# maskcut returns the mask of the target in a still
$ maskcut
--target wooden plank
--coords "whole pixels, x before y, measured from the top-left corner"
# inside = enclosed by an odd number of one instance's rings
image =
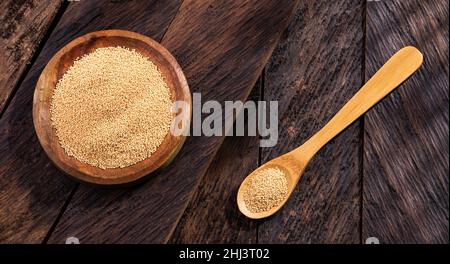
[[[311,0],[302,1],[293,20],[285,33],[267,67],[265,83],[265,100],[279,100],[279,140],[275,148],[262,148],[262,163],[288,151],[300,145],[321,128],[361,86],[363,73],[364,15],[364,1],[343,1]],[[261,222],[258,237],[258,243],[359,243],[360,202],[361,146],[360,122],[356,122],[320,151],[310,163],[296,189],[283,209],[272,217]]]
[[[52,225],[65,202],[77,184],[66,177],[52,165],[38,143],[32,122],[31,110],[34,87],[41,71],[53,54],[64,45],[76,37],[91,31],[114,28],[132,30],[152,37],[158,40],[162,37],[182,2],[178,0],[170,1],[136,1],[112,2],[106,1],[83,1],[71,3],[63,15],[15,96],[0,122],[0,179],[0,242],[25,242],[34,243],[42,241]]]
[[[32,57],[49,27],[61,5],[61,1],[57,0],[46,1],[32,0],[16,1],[18,0],[6,0],[0,2],[0,65],[0,113],[2,113],[8,99],[13,92]]]
[[[227,100],[245,100],[273,50],[282,32],[288,24],[297,1],[259,0],[231,1],[211,0],[205,1],[185,0],[161,43],[172,52],[184,70],[192,92],[200,92],[203,100],[216,100],[220,102]],[[67,236],[78,236],[81,241],[96,243],[112,242],[117,243],[159,243],[168,241],[198,184],[223,140],[223,137],[188,137],[183,148],[171,165],[140,186],[123,190],[103,191],[87,186],[79,188],[50,241],[62,243]]]
[[[377,237],[381,243],[449,243],[449,237],[449,110],[448,106],[449,100],[448,84],[449,80],[449,16],[449,4],[447,0],[425,1],[416,0],[406,1],[387,1],[369,2],[367,8],[366,80],[370,77],[383,62],[400,48],[406,45],[415,45],[424,55],[424,63],[420,70],[416,73],[398,89],[366,115],[364,134],[364,169],[362,234],[364,240],[368,237]]]
[[[240,213],[236,205],[237,190],[240,184],[249,173],[258,167],[259,157],[259,136],[245,136],[237,137],[226,137],[223,143],[195,192],[189,204],[177,226],[175,231],[170,240],[170,243],[256,243],[257,233],[257,223],[247,218]],[[261,76],[251,93],[248,100],[256,102],[260,100],[262,79]]]

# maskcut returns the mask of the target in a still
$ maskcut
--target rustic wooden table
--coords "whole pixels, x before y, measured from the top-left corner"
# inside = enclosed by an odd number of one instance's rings
[[[67,237],[74,236],[84,243],[364,243],[368,237],[376,237],[383,243],[449,243],[449,4],[447,0],[422,1],[418,0],[335,0],[258,0],[224,1],[220,0],[110,1],[7,0],[0,3],[0,242],[64,243]],[[259,148],[259,137],[190,137],[175,161],[167,168],[138,186],[118,189],[101,189],[77,183],[66,177],[52,165],[37,141],[31,118],[32,97],[37,79],[45,64],[57,50],[76,37],[92,31],[111,28],[132,30],[158,40],[173,53],[185,72],[192,92],[201,92],[204,100],[279,100],[280,138],[275,148]],[[235,201],[236,190],[243,178],[260,164],[300,144],[321,127],[394,52],[405,45],[416,45],[425,55],[424,65],[413,77],[324,148],[312,162],[286,207],[275,216],[263,221],[249,221],[238,212]]]

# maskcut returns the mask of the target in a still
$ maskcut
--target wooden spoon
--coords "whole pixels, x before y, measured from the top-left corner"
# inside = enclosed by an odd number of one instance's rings
[[[397,87],[419,68],[423,61],[423,56],[420,51],[413,47],[409,46],[403,48],[390,58],[360,90],[356,93],[326,125],[301,146],[289,152],[266,163],[248,175],[239,188],[237,196],[237,202],[240,211],[249,218],[256,219],[264,218],[270,216],[276,212],[284,205],[294,189],[309,162],[316,153],[327,143],[351,124],[378,102]],[[244,199],[244,195],[249,179],[262,169],[272,168],[270,167],[276,167],[284,172],[287,180],[288,190],[288,194],[284,200],[278,206],[274,207],[267,211],[255,213],[250,211],[246,206]]]

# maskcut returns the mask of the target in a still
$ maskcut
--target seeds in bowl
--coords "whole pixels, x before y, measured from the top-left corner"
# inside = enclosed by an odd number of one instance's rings
[[[73,64],[64,74],[58,82],[52,96],[50,109],[51,121],[61,146],[67,154],[82,162],[102,169],[127,167],[144,160],[152,155],[162,143],[169,131],[174,114],[171,112],[172,102],[169,88],[163,76],[155,64],[137,51],[121,47],[106,47],[97,49],[75,60]]]

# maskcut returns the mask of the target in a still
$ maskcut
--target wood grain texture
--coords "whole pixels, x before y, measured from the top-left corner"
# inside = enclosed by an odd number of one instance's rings
[[[168,165],[180,150],[185,140],[184,132],[177,135],[168,132],[161,144],[151,156],[135,164],[123,168],[103,169],[81,162],[75,158],[68,155],[61,145],[51,121],[51,115],[50,111],[52,99],[57,83],[78,58],[90,53],[99,48],[110,47],[125,47],[131,50],[136,50],[155,64],[166,82],[173,102],[184,102],[186,108],[182,113],[177,115],[178,120],[186,125],[184,129],[185,133],[189,129],[188,125],[190,122],[192,109],[191,96],[186,79],[181,68],[167,49],[149,37],[129,31],[121,30],[102,30],[86,34],[72,41],[57,52],[48,63],[42,72],[36,85],[33,102],[33,122],[40,143],[46,153],[56,166],[74,178],[86,183],[109,186],[129,184],[141,180],[159,168]]]
[[[285,33],[267,67],[264,92],[265,100],[279,100],[279,140],[276,147],[262,150],[262,163],[287,152],[300,145],[321,128],[362,85],[363,68],[364,1],[311,1],[302,1],[293,20]],[[258,243],[358,243],[360,239],[359,229],[360,213],[360,190],[361,152],[360,121],[351,126],[322,149],[310,163],[288,202],[279,212],[270,218],[261,222],[258,228]]]
[[[163,39],[162,43],[178,60],[187,78],[191,91],[201,93],[202,100],[216,100],[220,102],[227,100],[245,100],[271,54],[282,32],[288,24],[297,1],[254,0],[236,1],[225,1],[213,0],[203,1],[185,0]],[[169,240],[194,191],[207,169],[224,137],[202,137],[188,137],[183,148],[171,165],[137,188],[124,190],[104,191],[85,186],[80,187],[49,242],[56,243],[64,242],[65,238],[71,235],[79,237],[81,241],[96,243],[161,243]]]
[[[46,1],[32,0],[6,0],[0,2],[0,93],[0,113],[2,113],[6,103],[31,59],[34,53],[61,5],[61,1],[57,0]]]
[[[20,242],[37,243],[42,241],[49,230],[70,193],[77,185],[52,165],[40,146],[34,131],[32,120],[32,102],[34,89],[39,75],[46,64],[56,51],[76,37],[92,31],[114,28],[131,30],[157,39],[161,38],[179,7],[180,1],[131,1],[121,2],[99,1],[86,1],[74,2],[70,4],[33,65],[0,121],[0,178],[0,242]],[[142,10],[147,12],[138,12]]]
[[[172,243],[256,243],[257,233],[257,223],[243,216],[239,211],[236,205],[236,193],[239,186],[242,181],[250,172],[258,167],[259,157],[259,140],[258,136],[247,136],[236,137],[227,137],[212,162],[190,201],[169,242]],[[261,76],[247,100],[256,102],[260,100],[262,78]]]
[[[362,239],[373,236],[378,238],[381,243],[449,243],[449,237],[449,113],[449,98],[448,87],[449,79],[448,42],[449,4],[446,0],[424,1],[415,0],[407,1],[396,0],[372,2],[368,3],[367,18],[366,79],[370,77],[386,58],[403,46],[410,44],[416,46],[424,55],[424,63],[420,70],[374,109],[366,115],[364,134],[364,161]]]

